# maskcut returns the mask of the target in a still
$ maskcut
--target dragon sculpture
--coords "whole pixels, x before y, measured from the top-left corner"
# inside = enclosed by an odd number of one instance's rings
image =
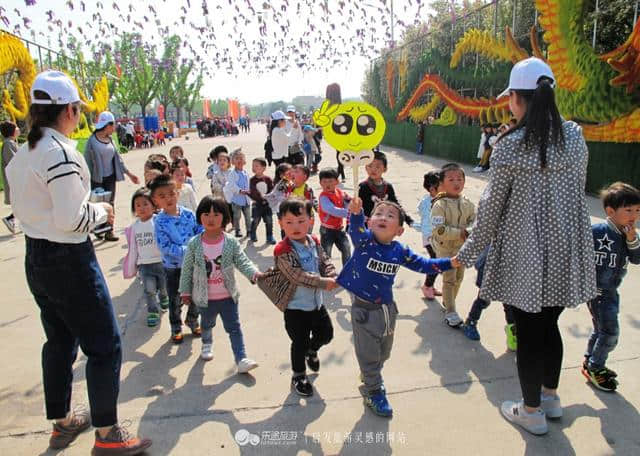
[[[543,59],[552,67],[557,81],[556,98],[561,113],[565,118],[577,121],[582,125],[585,138],[589,141],[604,142],[640,142],[640,32],[640,20],[636,23],[631,35],[621,46],[603,55],[596,55],[581,32],[583,16],[583,0],[535,0],[535,6],[539,13],[539,24],[544,29],[543,38],[547,45],[546,56],[541,50],[535,25],[531,30],[530,37],[533,55]],[[406,103],[398,110],[397,119],[403,120],[409,117],[419,120],[426,118],[440,103],[432,100],[437,96],[446,106],[445,111],[446,119],[438,124],[451,124],[455,122],[455,113],[491,122],[498,122],[508,120],[508,98],[476,98],[464,97],[446,85],[437,74],[425,74]],[[478,53],[491,59],[514,63],[530,55],[518,45],[507,26],[504,42],[494,38],[491,32],[471,29],[458,42],[449,62],[451,68],[456,68],[462,56],[468,53]],[[433,93],[431,101],[419,106],[422,97]],[[394,74],[387,61],[387,74]],[[393,97],[389,96],[390,106]]]
[[[2,95],[2,106],[14,120],[24,120],[28,113],[31,87],[36,76],[36,66],[29,52],[20,39],[10,34],[0,31],[0,75],[4,75],[9,72],[16,71],[17,75],[13,92],[13,100],[8,89],[4,89]],[[104,76],[95,83],[93,91],[93,100],[89,100],[80,88],[75,79],[71,78],[78,89],[80,97],[84,104],[83,108],[84,112],[96,114],[107,109],[109,97],[107,78]],[[77,138],[91,135],[83,113],[80,123],[80,128],[72,135]]]

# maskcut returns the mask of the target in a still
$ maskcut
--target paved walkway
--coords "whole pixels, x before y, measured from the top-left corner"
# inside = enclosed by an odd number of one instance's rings
[[[358,388],[358,367],[353,352],[348,299],[344,291],[329,295],[327,301],[335,329],[335,340],[320,352],[321,372],[312,378],[317,394],[305,401],[290,390],[289,340],[284,330],[282,314],[242,277],[240,314],[248,353],[261,364],[252,376],[236,376],[229,341],[220,323],[214,330],[214,360],[206,364],[199,360],[200,342],[187,337],[180,347],[170,344],[167,317],[157,329],[146,328],[139,283],[122,279],[121,262],[126,250],[124,239],[117,243],[96,243],[96,249],[111,292],[125,343],[119,410],[121,419],[131,419],[131,429],[154,438],[151,455],[223,454],[234,455],[357,454],[445,455],[452,454],[495,455],[499,454],[564,455],[640,454],[640,319],[636,310],[640,296],[640,268],[633,266],[621,289],[621,340],[611,359],[611,366],[619,372],[621,385],[618,394],[600,393],[586,385],[579,369],[590,328],[590,316],[585,306],[564,313],[560,322],[566,346],[560,389],[565,415],[558,423],[552,423],[547,437],[533,437],[505,422],[497,409],[502,400],[520,397],[514,354],[506,351],[503,314],[500,304],[487,309],[479,325],[482,342],[468,341],[461,332],[444,326],[438,304],[420,299],[421,276],[403,268],[398,275],[395,294],[400,312],[392,356],[383,373],[395,414],[391,420],[375,417],[363,405]],[[0,275],[4,292],[0,308],[0,356],[5,365],[0,382],[0,454],[23,455],[46,454],[50,424],[44,419],[40,359],[43,333],[34,301],[28,291],[23,270],[24,237],[0,234]],[[181,139],[153,152],[168,151],[169,145],[180,144],[185,150],[201,197],[208,192],[206,155],[215,144],[241,145],[250,159],[263,153],[264,126],[254,125],[252,133],[226,139]],[[412,214],[423,194],[422,174],[442,161],[401,151],[389,153],[388,175],[402,201]],[[136,187],[129,182],[117,186],[116,224],[118,233],[131,222],[130,196]],[[264,230],[260,228],[257,246],[247,245],[247,253],[262,269],[272,265],[272,248],[264,243]],[[475,295],[475,271],[468,269],[457,306],[464,317]],[[87,402],[84,375],[85,359],[81,354],[75,368],[74,401]],[[469,173],[466,194],[476,203],[487,178]],[[135,150],[124,156],[128,167],[140,176],[147,151]],[[87,455],[94,440],[89,431],[63,454]],[[409,228],[401,240],[420,250],[420,233]],[[594,221],[604,215],[597,200],[590,199]],[[334,154],[327,154],[321,166],[335,165]],[[312,186],[318,187],[317,177],[311,179]],[[9,212],[4,206],[0,216]]]

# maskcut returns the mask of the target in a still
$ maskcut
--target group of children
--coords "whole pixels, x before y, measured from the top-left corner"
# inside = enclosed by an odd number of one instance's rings
[[[161,145],[165,145],[165,132],[161,129],[157,131],[142,131],[136,132],[134,137],[135,147],[138,148],[150,148],[154,146],[154,144]]]
[[[211,181],[211,195],[204,196],[194,209],[180,202],[190,172],[182,151],[171,149],[172,164],[155,155],[149,162],[162,162],[162,170],[148,162],[150,174],[145,173],[146,188],[136,191],[131,204],[137,219],[128,230],[129,250],[124,269],[127,278],[138,274],[144,285],[149,327],[158,324],[161,310],[168,309],[173,343],[183,342],[181,306],[187,306],[185,322],[194,337],[202,337],[201,359],[212,360],[212,329],[219,313],[230,340],[238,371],[245,374],[259,365],[246,354],[238,311],[239,293],[233,270],[238,269],[283,312],[285,330],[291,340],[292,386],[299,395],[310,396],[314,390],[305,372],[320,370],[319,349],[333,340],[333,328],[322,293],[340,287],[350,292],[355,353],[366,393],[365,402],[379,416],[391,416],[393,412],[387,398],[381,371],[392,349],[397,311],[391,288],[400,265],[426,275],[423,293],[428,300],[441,293],[433,287],[435,275],[442,272],[442,304],[445,322],[452,327],[461,327],[469,338],[478,340],[477,322],[483,309],[490,304],[477,297],[464,324],[456,310],[456,300],[465,272],[450,263],[470,233],[475,219],[475,207],[464,195],[465,171],[453,162],[424,175],[425,196],[419,206],[423,244],[431,258],[420,255],[396,240],[410,220],[395,196],[394,186],[383,178],[388,166],[385,154],[376,151],[373,162],[366,166],[368,178],[359,185],[357,196],[351,198],[339,188],[337,170],[325,169],[318,174],[322,190],[317,201],[307,181],[311,171],[304,165],[279,164],[273,180],[265,174],[267,161],[259,157],[252,161],[252,177],[245,171],[246,157],[239,148],[230,153],[221,145],[210,152],[207,176]],[[619,285],[627,259],[640,263],[640,243],[633,227],[640,216],[640,193],[628,185],[624,187],[625,197],[604,198],[609,223],[603,229],[608,247],[626,237],[613,259],[602,256],[600,266],[614,267],[602,286],[611,291],[589,305],[594,321],[594,328],[583,370],[596,386],[615,390],[615,373],[604,366],[606,355],[614,346],[607,324],[617,303],[615,288]],[[256,242],[259,223],[264,221],[267,242],[274,245],[274,266],[262,273],[244,252],[237,238],[244,237],[239,224],[243,216],[250,241]],[[515,349],[516,331],[506,305],[508,348]],[[339,274],[330,261],[333,245],[340,250],[343,267]],[[272,213],[276,212],[282,240],[274,241]],[[479,260],[477,286],[481,286],[484,255]],[[311,234],[316,217],[319,221],[320,239]],[[232,224],[233,235],[226,230]],[[608,192],[620,193],[613,187]]]

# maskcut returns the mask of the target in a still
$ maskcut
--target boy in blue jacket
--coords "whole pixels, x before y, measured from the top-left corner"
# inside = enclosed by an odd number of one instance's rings
[[[403,233],[405,214],[399,204],[386,200],[377,202],[373,209],[368,223],[369,229],[365,229],[362,201],[359,197],[354,197],[349,205],[350,215],[349,233],[355,250],[349,261],[345,264],[337,280],[338,284],[350,292],[353,296],[351,315],[355,350],[367,394],[365,402],[378,416],[391,417],[393,412],[387,400],[381,373],[384,363],[390,356],[397,313],[397,308],[393,299],[392,288],[395,276],[401,265],[417,272],[432,274],[451,269],[451,262],[449,258],[431,259],[416,254],[407,246],[393,239]]]
[[[594,240],[598,296],[588,303],[594,327],[593,331],[589,339],[582,370],[583,375],[597,388],[606,391],[615,391],[618,385],[616,373],[605,366],[609,354],[617,344],[619,332],[618,316],[619,310],[619,296],[617,289],[626,274],[628,263],[640,264],[640,241],[635,226],[640,216],[640,192],[630,185],[620,182],[616,182],[601,192],[601,197],[607,217],[606,221],[592,226]]]
[[[161,210],[157,215],[154,222],[156,241],[161,252],[167,281],[167,289],[169,300],[169,316],[171,327],[171,340],[177,345],[183,341],[181,311],[181,305],[178,291],[183,259],[187,244],[190,239],[203,231],[203,227],[197,223],[194,213],[185,207],[177,205],[178,194],[175,183],[170,176],[162,175],[152,180],[148,185],[153,203]],[[192,334],[198,338],[201,334],[201,329],[198,323],[198,309],[192,301],[188,308],[185,324],[190,327]]]

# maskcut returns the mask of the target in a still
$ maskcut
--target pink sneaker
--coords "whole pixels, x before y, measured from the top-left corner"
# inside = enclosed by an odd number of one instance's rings
[[[429,300],[431,300],[435,299],[435,291],[433,287],[428,287],[424,284],[421,288],[421,289],[425,298]]]

